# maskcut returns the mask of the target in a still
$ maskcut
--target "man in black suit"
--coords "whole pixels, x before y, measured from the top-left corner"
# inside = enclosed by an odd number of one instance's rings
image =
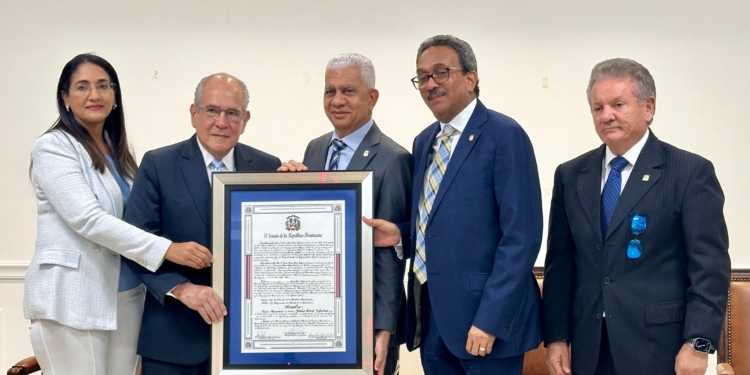
[[[656,97],[653,78],[645,67],[629,59],[612,59],[597,64],[592,71],[587,93],[595,127],[603,145],[559,166],[555,174],[544,279],[544,331],[550,374],[651,374],[705,374],[708,355],[718,343],[725,312],[730,273],[727,230],[723,214],[724,197],[712,165],[708,160],[658,140],[649,127],[655,113]]]
[[[308,170],[372,170],[373,174],[374,216],[408,226],[413,166],[412,155],[382,132],[372,119],[372,112],[379,96],[375,83],[375,73],[373,63],[362,54],[348,53],[337,56],[330,60],[326,68],[324,95],[324,109],[335,130],[310,141],[305,152],[302,164],[291,160],[279,169],[285,171]],[[404,258],[401,245],[398,249],[391,247],[375,247],[373,256],[374,272],[373,288],[374,292],[375,370],[378,375],[392,375],[398,367],[399,345],[404,342],[402,331],[394,338],[402,311],[401,306],[405,301],[403,290]],[[338,150],[337,142],[343,145]]]
[[[250,117],[248,109],[248,90],[244,83],[231,75],[220,73],[203,78],[196,89],[194,103],[190,107],[191,120],[197,134],[186,141],[148,152],[144,156],[135,179],[124,219],[133,225],[176,242],[193,241],[211,249],[211,174],[215,171],[266,172],[275,171],[281,163],[278,158],[238,142]],[[209,373],[210,339],[210,324],[220,322],[226,314],[224,303],[211,287],[211,268],[197,270],[167,262],[154,274],[130,261],[131,268],[135,270],[149,291],[146,298],[137,353],[143,357],[143,375],[205,375]]]

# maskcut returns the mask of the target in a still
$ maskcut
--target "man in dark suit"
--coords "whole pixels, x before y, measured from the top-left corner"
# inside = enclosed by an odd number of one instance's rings
[[[555,174],[544,279],[544,322],[548,364],[551,374],[656,374],[692,375],[706,373],[708,355],[718,343],[724,317],[730,274],[727,230],[723,215],[724,197],[712,165],[708,160],[660,141],[649,129],[655,110],[656,95],[653,78],[645,67],[629,59],[612,59],[597,64],[592,71],[587,93],[596,131],[604,144],[558,167]]]
[[[210,249],[211,237],[211,199],[210,176],[215,171],[262,172],[275,171],[281,163],[278,158],[238,142],[249,118],[247,89],[244,83],[231,75],[220,73],[204,78],[198,85],[190,112],[196,135],[185,141],[149,152],[144,155],[132,189],[125,216],[126,221],[140,228],[174,241],[194,241]],[[184,375],[204,375],[209,373],[210,339],[211,324],[221,321],[227,312],[221,299],[211,288],[211,272],[209,268],[198,270],[167,262],[154,274],[130,262],[148,290],[146,298],[137,353],[143,357],[143,375],[179,374]]]
[[[371,170],[374,174],[373,191],[375,216],[393,222],[408,223],[413,167],[413,159],[410,153],[380,131],[371,116],[379,94],[375,86],[375,71],[371,60],[359,54],[349,53],[337,56],[330,60],[326,69],[324,95],[324,109],[335,130],[311,141],[306,148],[302,165],[293,161],[283,164],[280,170],[288,171],[305,170]],[[373,256],[374,272],[373,287],[374,291],[375,369],[379,375],[392,375],[398,366],[398,349],[403,340],[403,332],[398,332],[401,337],[393,338],[397,330],[403,297],[403,284],[404,266],[402,246],[375,247]]]
[[[428,39],[419,48],[417,56],[417,76],[412,81],[438,121],[426,128],[414,141],[415,169],[411,220],[412,264],[409,268],[407,327],[407,347],[411,350],[421,346],[422,364],[427,375],[466,374],[521,374],[524,353],[541,343],[540,293],[531,271],[541,245],[542,225],[541,196],[536,163],[531,142],[521,126],[511,118],[486,108],[477,98],[479,91],[476,59],[469,44],[452,36],[439,35]],[[400,233],[396,226],[379,220],[364,220],[375,227],[376,244],[397,242]]]

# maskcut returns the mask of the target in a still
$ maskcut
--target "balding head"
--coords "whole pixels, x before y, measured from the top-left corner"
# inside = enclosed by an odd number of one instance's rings
[[[242,110],[246,111],[249,104],[249,94],[248,89],[244,82],[236,77],[224,72],[220,73],[216,73],[203,78],[199,83],[196,88],[194,96],[194,104],[199,107],[201,106],[206,84],[210,81],[216,81],[226,83],[231,87],[234,86],[240,90],[242,94]]]

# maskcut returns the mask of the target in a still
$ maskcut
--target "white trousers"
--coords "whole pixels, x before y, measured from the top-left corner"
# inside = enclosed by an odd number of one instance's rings
[[[140,286],[131,290],[118,293],[117,325],[118,329],[114,331],[96,330],[78,330],[51,320],[31,320],[31,340],[34,353],[44,375],[138,375],[140,371],[140,359],[136,353],[144,303],[144,287]]]

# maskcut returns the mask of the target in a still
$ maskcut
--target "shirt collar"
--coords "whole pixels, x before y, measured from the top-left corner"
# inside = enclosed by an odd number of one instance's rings
[[[477,103],[477,98],[474,98],[461,112],[448,123],[440,122],[441,134],[446,124],[449,124],[460,133],[462,133],[467,125],[473,113]],[[440,137],[440,133],[436,136]]]
[[[335,131],[332,133],[331,140],[335,139],[339,139],[345,143],[347,148],[351,148],[352,150],[356,150],[367,134],[370,130],[374,121],[371,117],[371,119],[361,127],[350,134],[342,138],[338,138],[338,137]]]
[[[647,129],[647,131],[638,142],[622,155],[628,162],[629,164],[634,166],[637,160],[639,155],[643,148],[648,138],[650,133],[650,129]],[[610,149],[610,148],[606,146],[605,151],[604,168],[606,168],[609,164],[616,156]]]
[[[211,153],[206,150],[198,138],[196,137],[197,142],[203,158],[204,160],[204,166],[208,167],[215,158]],[[228,171],[235,171],[234,154],[234,146],[221,161],[223,162]]]

